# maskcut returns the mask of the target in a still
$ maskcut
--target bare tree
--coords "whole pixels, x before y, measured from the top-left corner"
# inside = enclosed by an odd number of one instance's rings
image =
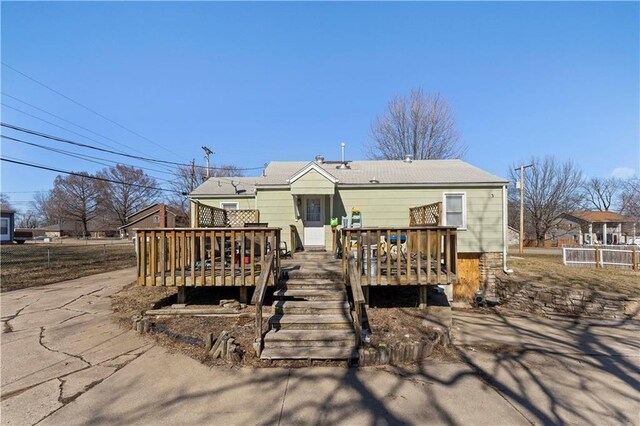
[[[36,212],[39,223],[43,225],[61,224],[64,219],[62,215],[62,211],[59,200],[53,196],[53,191],[48,191],[44,192],[39,192],[34,195],[34,200],[31,204],[31,209]]]
[[[37,228],[39,225],[39,221],[37,211],[30,209],[17,215],[17,223],[16,227],[21,228]]]
[[[11,210],[13,208],[10,201],[10,197],[6,194],[0,192],[0,209],[4,210],[7,209]]]
[[[594,177],[587,180],[585,180],[582,186],[584,197],[585,207],[588,209],[595,209],[601,211],[609,211],[617,201],[617,197],[621,188],[621,181],[615,178],[602,178]]]
[[[155,178],[145,174],[143,170],[134,167],[117,164],[116,166],[103,169],[96,175],[101,178],[110,180],[116,182],[100,182],[99,186],[100,190],[100,194],[101,208],[107,216],[112,216],[119,225],[125,225],[129,216],[139,210],[158,201],[161,191]]]
[[[89,236],[88,227],[88,222],[96,217],[98,211],[100,195],[100,189],[95,180],[86,172],[79,172],[79,175],[57,176],[54,182],[54,187],[52,191],[52,196],[60,206],[62,217],[74,220],[81,222],[84,237]]]
[[[640,220],[640,177],[632,177],[626,180],[622,184],[622,188],[620,198],[620,212],[623,214]]]
[[[175,176],[170,186],[173,191],[173,195],[169,197],[168,201],[170,205],[185,214],[189,213],[189,205],[187,195],[188,194],[207,180],[205,167],[195,166],[197,167],[178,166],[176,170]],[[210,169],[210,176],[213,178],[222,178],[243,176],[242,170],[237,166],[229,164],[224,164],[217,167],[213,165]]]
[[[580,205],[580,196],[579,189],[582,184],[582,173],[578,167],[570,161],[559,163],[552,156],[543,158],[532,158],[530,162],[534,167],[526,171],[524,180],[525,190],[525,219],[531,228],[539,245],[542,245],[546,234],[556,223],[563,213],[575,210]],[[519,181],[519,174],[514,164],[509,171],[512,181]],[[519,190],[510,190],[509,195],[512,202],[519,201]]]
[[[403,159],[407,154],[412,155],[414,159],[438,159],[459,158],[465,153],[466,149],[460,142],[454,114],[448,102],[438,93],[424,93],[422,88],[412,89],[408,97],[397,96],[390,101],[384,114],[376,117],[371,126],[370,135],[372,142],[369,146],[369,156],[374,159]]]

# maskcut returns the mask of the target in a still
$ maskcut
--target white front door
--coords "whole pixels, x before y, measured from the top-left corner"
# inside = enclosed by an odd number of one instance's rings
[[[304,198],[304,215],[303,219],[304,233],[304,246],[325,246],[324,223],[324,207],[323,198],[320,196],[310,196]]]

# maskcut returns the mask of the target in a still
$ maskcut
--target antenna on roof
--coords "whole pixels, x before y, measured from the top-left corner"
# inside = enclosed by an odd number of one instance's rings
[[[266,163],[265,164],[264,162],[262,175],[263,177],[266,176],[266,169],[268,164]]]

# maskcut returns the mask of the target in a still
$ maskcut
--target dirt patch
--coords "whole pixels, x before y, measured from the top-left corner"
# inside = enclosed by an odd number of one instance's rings
[[[366,311],[368,324],[370,331],[368,345],[372,346],[389,345],[404,343],[417,342],[422,340],[429,341],[433,341],[440,332],[434,326],[429,324],[434,319],[429,310],[417,308],[371,308]]]

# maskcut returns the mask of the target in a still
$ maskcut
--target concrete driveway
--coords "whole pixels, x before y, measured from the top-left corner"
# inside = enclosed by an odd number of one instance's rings
[[[134,270],[126,269],[46,286],[2,294],[2,424],[274,424],[496,424],[589,423],[640,423],[638,324],[632,323],[573,322],[522,316],[492,316],[455,312],[454,334],[462,362],[433,362],[417,368],[322,368],[282,369],[208,368],[185,356],[168,352],[142,337],[111,322],[109,296],[133,280]]]

